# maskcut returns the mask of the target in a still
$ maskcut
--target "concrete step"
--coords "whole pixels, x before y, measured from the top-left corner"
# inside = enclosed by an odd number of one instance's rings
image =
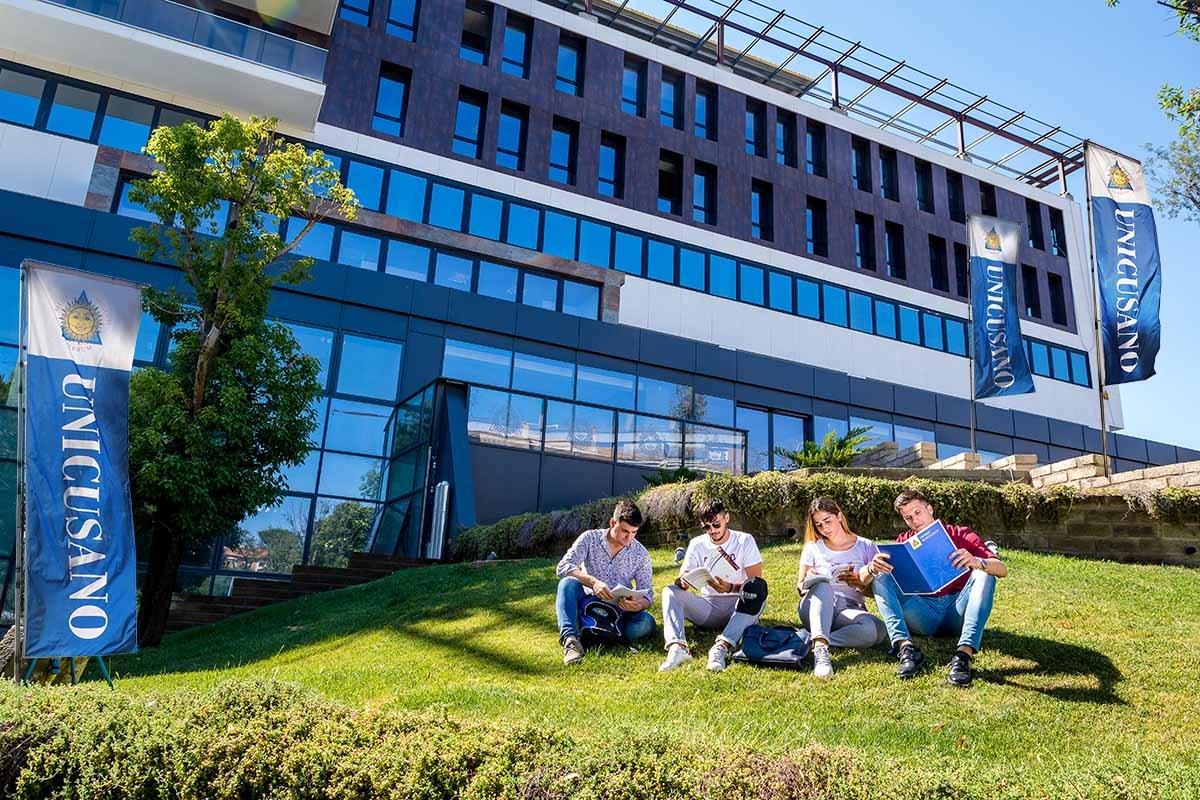
[[[276,598],[280,601],[304,595],[303,591],[299,590],[290,579],[282,580],[236,577],[233,581],[230,597],[265,597]]]

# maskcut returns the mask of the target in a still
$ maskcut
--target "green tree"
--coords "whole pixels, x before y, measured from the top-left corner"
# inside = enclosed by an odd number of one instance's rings
[[[673,469],[669,469],[665,467],[659,467],[655,473],[643,474],[642,478],[648,487],[654,487],[680,483],[686,483],[701,479],[704,474],[685,466],[681,466]]]
[[[204,129],[192,123],[154,131],[144,151],[158,162],[156,173],[134,184],[130,195],[162,223],[134,230],[131,236],[143,258],[177,265],[191,293],[144,289],[143,307],[163,324],[173,325],[174,348],[167,370],[141,369],[131,380],[129,452],[135,524],[148,552],[138,627],[141,646],[156,646],[164,632],[179,564],[189,543],[207,541],[233,528],[254,510],[277,502],[286,486],[283,469],[301,462],[308,452],[308,436],[317,423],[309,405],[319,393],[317,361],[304,355],[288,328],[265,320],[270,293],[276,282],[292,284],[306,280],[312,259],[287,257],[319,220],[333,213],[352,220],[358,207],[352,192],[340,184],[338,172],[324,155],[276,136],[274,119],[221,117]],[[278,221],[291,217],[307,220],[298,232],[281,237]],[[219,213],[228,219],[223,228],[217,223]]]
[[[805,441],[802,450],[792,450],[782,447],[776,448],[775,454],[791,462],[793,469],[812,467],[842,467],[850,465],[855,455],[864,450],[863,446],[870,438],[870,429],[866,427],[855,427],[839,438],[835,430],[828,431],[820,444],[813,441]]]
[[[366,545],[375,512],[373,505],[356,501],[346,501],[335,504],[322,502],[320,516],[315,523],[310,548],[310,561],[313,565],[343,567],[348,563],[348,555],[352,552],[361,551]]]
[[[1160,89],[1158,94],[1160,105],[1168,118],[1179,123],[1181,136],[1185,136],[1188,132],[1200,133],[1200,90],[1195,87],[1186,88],[1164,84]],[[1168,8],[1175,12],[1179,33],[1189,39],[1200,42],[1200,0],[1159,0],[1158,5]],[[1113,7],[1118,6],[1121,0],[1106,0],[1108,6]]]
[[[268,554],[265,563],[265,569],[270,572],[287,573],[291,571],[292,566],[300,563],[302,556],[302,550],[300,537],[295,530],[277,527],[272,527],[261,531],[257,535],[258,544],[267,550]],[[246,541],[252,541],[253,537],[246,537]]]
[[[1147,144],[1146,148],[1152,154],[1145,164],[1145,170],[1156,190],[1155,203],[1171,218],[1179,218],[1200,224],[1200,129],[1182,132],[1179,139],[1165,147]]]

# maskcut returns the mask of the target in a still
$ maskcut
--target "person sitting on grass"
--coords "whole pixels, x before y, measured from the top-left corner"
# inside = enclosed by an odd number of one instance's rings
[[[829,647],[869,648],[886,641],[887,631],[882,621],[866,610],[864,590],[868,577],[866,568],[878,551],[872,541],[853,533],[841,508],[832,497],[818,497],[809,505],[797,584],[801,597],[798,612],[801,623],[811,634],[815,676],[828,679],[834,672]]]
[[[1008,568],[970,527],[945,524],[945,528],[956,549],[951,555],[951,563],[957,568],[967,567],[971,570],[934,595],[903,595],[892,573],[893,569],[885,553],[877,553],[868,565],[866,577],[871,579],[875,598],[893,646],[899,657],[898,677],[907,680],[917,675],[924,666],[925,657],[912,641],[910,631],[920,635],[957,637],[958,647],[949,664],[948,682],[957,686],[969,686],[973,678],[971,663],[981,644],[984,629],[992,608],[997,578],[1006,577]],[[894,507],[909,528],[897,538],[903,542],[935,521],[933,507],[919,490],[906,490],[895,499]]]
[[[685,637],[685,622],[690,621],[702,628],[722,630],[709,652],[707,668],[717,673],[725,669],[728,656],[738,645],[746,629],[757,621],[765,602],[768,587],[762,576],[762,559],[753,535],[728,528],[730,515],[722,501],[712,498],[701,503],[697,513],[706,532],[690,540],[682,563],[681,576],[702,567],[714,576],[701,586],[699,595],[688,592],[689,586],[681,577],[665,588],[663,595],[664,636],[668,655],[658,669],[665,672],[680,666],[692,659]]]
[[[594,529],[582,532],[557,565],[556,572],[560,579],[557,589],[556,608],[564,665],[579,663],[585,655],[580,639],[580,612],[583,604],[591,595],[616,607],[618,614],[617,627],[628,642],[650,636],[655,630],[654,618],[646,611],[653,599],[652,570],[649,552],[635,537],[644,520],[640,509],[632,501],[622,500],[615,505],[608,529]],[[645,597],[614,598],[612,591],[617,586],[648,592]]]

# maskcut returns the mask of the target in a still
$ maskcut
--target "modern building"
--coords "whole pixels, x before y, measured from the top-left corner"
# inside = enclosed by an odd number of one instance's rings
[[[330,155],[365,208],[354,224],[322,223],[303,242],[302,253],[318,259],[312,282],[276,291],[271,310],[321,362],[325,390],[310,458],[291,472],[287,499],[189,557],[181,589],[222,594],[237,575],[285,572],[292,563],[339,564],[353,548],[426,554],[436,483],[447,479],[458,519],[487,521],[516,512],[554,508],[643,486],[643,474],[663,466],[750,472],[784,466],[776,451],[861,424],[878,440],[935,442],[940,455],[969,447],[966,214],[983,212],[1024,222],[1022,322],[1037,393],[976,404],[977,447],[986,454],[1033,453],[1047,461],[1101,450],[1089,279],[1080,204],[1066,194],[1067,176],[1081,165],[1081,139],[786,15],[767,14],[752,0],[720,14],[689,0],[660,1],[661,19],[614,0],[307,0],[303,2],[172,0],[0,0],[0,371],[9,383],[17,360],[18,265],[27,257],[163,286],[184,286],[176,269],[140,261],[128,236],[148,215],[128,199],[128,184],[153,168],[140,151],[153,127],[229,113],[278,116],[284,133]],[[1197,453],[1116,433],[1109,439],[1119,469],[1200,457]],[[0,484],[13,498],[16,414],[0,408]],[[171,334],[148,317],[142,322],[136,364],[164,364]],[[11,514],[0,525],[0,577],[11,581]],[[1119,393],[1112,389],[1108,420],[1122,427]]]

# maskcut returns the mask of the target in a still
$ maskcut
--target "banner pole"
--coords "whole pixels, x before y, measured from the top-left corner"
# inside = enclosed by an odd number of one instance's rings
[[[25,450],[27,445],[24,428],[26,409],[26,344],[25,321],[27,310],[28,279],[25,265],[22,261],[19,272],[20,287],[18,315],[18,361],[15,379],[17,383],[17,452],[15,522],[16,544],[13,587],[14,595],[14,644],[13,663],[14,683],[20,682],[21,676],[20,666],[24,653],[24,645],[26,602],[25,592],[27,581],[25,508],[25,470],[27,461]]]
[[[968,363],[969,385],[969,440],[971,453],[977,454],[976,435],[976,413],[975,406],[976,400],[975,373],[975,349],[974,345],[975,331],[973,317],[973,282],[971,249],[968,245],[967,303],[968,309]]]
[[[1100,308],[1100,290],[1095,248],[1095,229],[1092,208],[1092,200],[1090,178],[1090,162],[1089,151],[1092,143],[1085,140],[1084,154],[1085,158],[1085,191],[1087,198],[1087,212],[1089,235],[1089,257],[1092,275],[1094,326],[1096,349],[1096,377],[1099,403],[1101,438],[1104,473],[1106,477],[1111,477],[1111,471],[1108,447],[1108,436],[1105,401],[1103,347],[1100,326],[1101,315]]]

